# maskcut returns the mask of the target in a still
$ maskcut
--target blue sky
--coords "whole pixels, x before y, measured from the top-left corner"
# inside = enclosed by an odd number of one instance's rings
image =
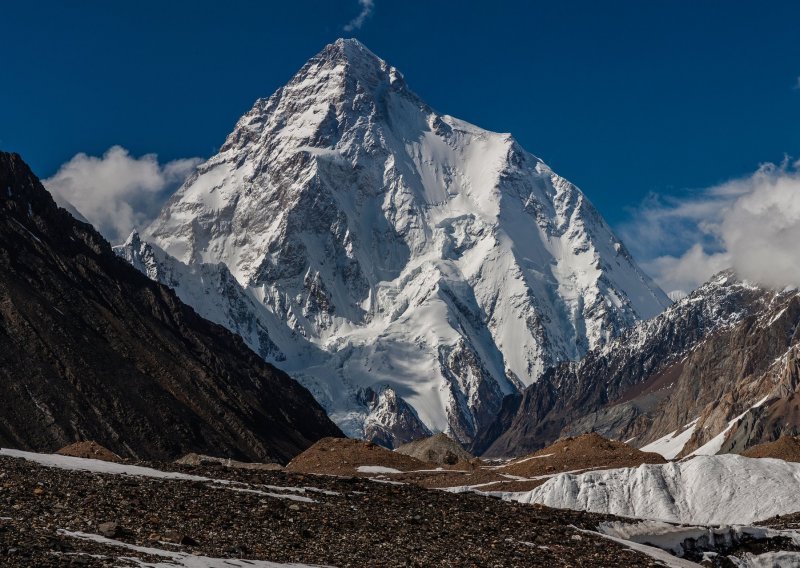
[[[797,31],[799,2],[671,1],[452,2],[375,0],[359,29],[342,29],[364,8],[357,0],[269,2],[104,2],[85,0],[78,2],[13,3],[3,7],[4,51],[0,98],[0,149],[20,152],[42,177],[52,176],[62,164],[81,151],[96,156],[119,144],[136,156],[155,152],[161,161],[210,156],[257,97],[266,96],[285,83],[308,58],[339,36],[354,36],[403,72],[413,89],[438,110],[496,131],[512,132],[522,145],[581,187],[611,224],[630,236],[642,227],[629,228],[631,208],[640,211],[647,196],[658,193],[657,208],[730,180],[750,176],[762,162],[780,162],[785,155],[800,157],[800,42]],[[657,251],[628,242],[639,256],[682,255],[688,243],[666,243]]]

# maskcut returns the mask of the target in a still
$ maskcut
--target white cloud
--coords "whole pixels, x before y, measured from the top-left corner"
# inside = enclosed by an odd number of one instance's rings
[[[800,286],[800,162],[791,165],[786,160],[782,165],[765,164],[750,176],[732,181],[680,198],[650,197],[635,213],[634,220],[622,228],[622,234],[638,256],[644,259],[643,265],[665,290],[691,290],[722,269],[734,268],[741,277],[772,287]]]
[[[146,226],[157,214],[164,201],[175,188],[191,173],[201,160],[197,158],[176,160],[160,165],[155,154],[147,154],[135,159],[123,146],[112,146],[100,158],[80,153],[61,166],[55,175],[42,181],[47,189],[72,204],[84,216],[112,243],[122,241],[132,229]]]
[[[374,0],[358,0],[358,2],[361,7],[360,13],[347,24],[343,27],[344,31],[351,32],[361,28],[367,17],[371,14],[374,7]]]
[[[669,292],[685,292],[690,291],[702,283],[710,279],[714,274],[731,267],[732,263],[729,253],[724,252],[707,254],[703,249],[702,245],[696,243],[680,256],[664,255],[643,263],[643,267],[646,272],[654,276],[661,288]]]

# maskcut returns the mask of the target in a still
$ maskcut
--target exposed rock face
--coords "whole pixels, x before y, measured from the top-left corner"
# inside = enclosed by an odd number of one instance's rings
[[[670,302],[644,274],[581,191],[522,148],[510,135],[492,133],[433,110],[411,91],[400,73],[354,40],[339,40],[308,61],[287,85],[243,115],[218,154],[199,167],[142,235],[165,253],[147,254],[145,243],[129,242],[119,252],[151,277],[175,287],[178,295],[203,315],[241,334],[251,347],[305,384],[339,425],[351,436],[372,437],[390,445],[410,440],[422,430],[445,431],[467,446],[493,421],[506,396],[537,380],[545,369],[562,360],[578,359],[588,350],[602,345],[638,320],[654,316]],[[401,412],[412,407],[421,424],[413,425],[410,412],[398,420],[376,419],[362,392],[370,388],[378,394],[388,384]]]
[[[458,443],[444,433],[440,433],[433,436],[413,441],[396,448],[396,452],[411,456],[423,461],[433,463],[444,465],[454,465],[459,462],[467,462],[475,458],[463,449]]]
[[[528,388],[519,399],[509,399],[494,428],[487,429],[487,433],[503,432],[494,440],[483,440],[487,455],[519,455],[540,448],[561,436],[596,431],[606,437],[629,441],[639,447],[680,429],[697,418],[699,429],[687,449],[701,445],[727,427],[729,420],[777,387],[768,387],[758,376],[783,354],[793,342],[791,328],[798,300],[795,292],[771,292],[737,280],[731,273],[723,273],[654,319],[639,324],[606,347],[592,351],[578,363],[564,363],[551,370],[536,384]],[[788,365],[783,392],[795,392]],[[748,443],[755,441],[754,434],[748,434]],[[765,427],[754,430],[764,435]]]
[[[0,154],[0,396],[0,444],[18,448],[51,451],[77,439],[93,439],[123,456],[153,459],[174,457],[193,451],[251,459],[286,461],[321,437],[342,435],[309,393],[287,375],[263,361],[230,331],[202,319],[167,287],[151,281],[116,256],[106,241],[89,225],[77,221],[60,209],[17,154]]]
[[[361,398],[369,411],[364,423],[364,437],[369,440],[391,449],[397,440],[414,439],[430,435],[430,431],[419,418],[415,410],[404,400],[398,396],[392,388],[386,387],[377,393],[371,388],[366,388]]]
[[[672,390],[653,415],[652,424],[643,442],[668,434],[683,425],[695,422],[691,435],[678,455],[728,453],[738,453],[755,444],[774,440],[783,435],[797,435],[800,431],[800,417],[797,410],[798,400],[798,325],[800,321],[800,294],[795,290],[768,294],[769,303],[731,328],[710,337],[695,348],[683,363]]]

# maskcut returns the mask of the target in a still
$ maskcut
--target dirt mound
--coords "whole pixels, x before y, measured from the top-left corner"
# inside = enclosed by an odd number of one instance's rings
[[[74,443],[59,449],[56,453],[60,455],[82,458],[87,458],[113,462],[121,462],[122,460],[118,455],[97,443],[93,441],[84,441]]]
[[[222,458],[194,453],[190,453],[175,461],[176,464],[197,467],[195,466],[217,465],[239,469],[246,469],[268,471],[276,471],[284,469],[280,464],[273,463],[243,462],[227,458]]]
[[[469,462],[476,459],[465,450],[459,444],[444,433],[440,433],[429,437],[421,439],[408,443],[396,448],[395,452],[407,455],[423,461],[443,465],[455,465],[460,462]]]
[[[792,462],[800,462],[800,437],[782,436],[776,441],[759,444],[744,451],[741,455],[753,458],[774,458]]]
[[[644,463],[666,463],[665,459],[659,454],[641,451],[622,442],[607,439],[595,433],[590,433],[576,437],[564,438],[545,448],[528,456],[514,460],[496,470],[507,474],[528,477],[550,474],[560,472],[597,468],[604,469],[626,467],[635,467]]]
[[[286,470],[291,472],[314,473],[337,475],[377,475],[432,468],[433,464],[427,463],[406,455],[394,452],[369,442],[351,439],[333,438],[323,438],[295,458],[286,466]]]

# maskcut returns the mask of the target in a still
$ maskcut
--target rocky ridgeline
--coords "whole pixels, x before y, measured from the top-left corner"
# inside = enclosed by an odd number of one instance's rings
[[[323,436],[342,435],[306,389],[251,351],[237,335],[204,319],[186,305],[167,287],[149,280],[115,255],[108,243],[89,225],[78,221],[58,206],[18,154],[0,153],[0,374],[0,446],[52,451],[78,439],[95,439],[120,456],[143,459],[170,459],[192,451],[221,454],[241,459],[285,462]]]
[[[393,482],[411,483],[430,488],[438,488],[460,491],[478,489],[483,492],[529,491],[562,472],[573,472],[620,467],[636,467],[645,463],[665,463],[664,458],[657,454],[642,452],[624,443],[605,439],[595,434],[563,439],[536,453],[506,462],[487,462],[471,456],[443,433],[402,446],[393,452],[367,441],[328,438],[321,440],[292,460],[287,467],[287,471],[315,474],[346,475],[376,478]]]
[[[451,466],[456,465],[460,462],[469,462],[475,459],[474,457],[461,447],[462,446],[444,433],[440,433],[435,435],[413,441],[396,448],[397,453],[408,455],[425,462],[441,465],[447,465]]]
[[[527,388],[520,396],[508,398],[493,425],[489,427],[478,445],[485,448],[484,456],[507,456],[527,454],[561,437],[590,432],[655,450],[665,444],[647,445],[676,435],[689,428],[686,437],[669,458],[698,453],[740,452],[756,444],[800,433],[800,424],[797,412],[800,366],[798,357],[800,298],[796,290],[772,291],[739,280],[732,272],[723,272],[652,320],[641,322],[606,347],[591,351],[578,363],[564,363],[548,371],[539,382]]]

